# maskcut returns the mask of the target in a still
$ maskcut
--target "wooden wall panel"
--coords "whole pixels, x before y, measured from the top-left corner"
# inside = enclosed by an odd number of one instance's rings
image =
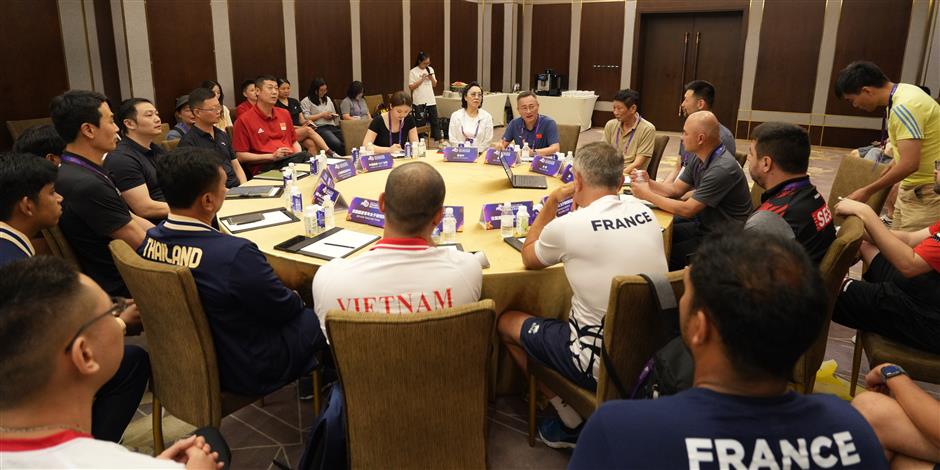
[[[323,77],[328,83],[329,94],[337,103],[343,99],[352,79],[352,55],[350,31],[351,22],[349,1],[296,0],[295,11],[298,63],[298,83],[292,84],[301,98],[306,96],[310,84],[315,77]],[[366,95],[371,92],[367,88]]]
[[[3,33],[3,39],[0,43],[0,94],[0,150],[9,150],[12,145],[12,140],[4,121],[47,117],[50,99],[69,89],[67,69],[56,0],[8,0],[3,3],[3,12],[0,16],[0,29]]]
[[[228,0],[233,73],[236,91],[241,82],[247,79],[252,79],[260,75],[270,75],[280,78],[286,77],[286,65],[282,2],[278,1]],[[209,22],[207,30],[211,33],[211,15],[209,11],[200,18],[200,23]],[[236,103],[245,100],[237,90]],[[182,14],[192,14],[184,9]],[[173,42],[174,48],[179,47]]]
[[[762,110],[810,113],[812,108],[818,61],[825,11],[825,0],[805,0],[800,2],[780,1],[765,2],[763,14],[752,108]]]
[[[481,32],[477,31],[478,5],[464,0],[451,0],[450,35],[450,82],[458,81],[469,82],[474,80],[479,81],[479,72],[477,68],[477,37]]]
[[[624,24],[624,3],[617,2],[613,3],[584,3],[582,8],[578,76],[578,89],[593,90],[605,101],[611,100],[620,87],[623,34]]]
[[[175,98],[188,93],[200,84],[203,80],[215,78],[214,43],[211,19],[210,0],[189,0],[185,4],[168,0],[150,0],[145,3],[155,97],[155,103],[163,121],[174,125]],[[128,31],[128,40],[133,41],[134,31]]]
[[[410,4],[411,21],[410,42],[411,57],[408,64],[409,68],[415,67],[414,61],[420,51],[424,51],[429,57],[439,83],[434,88],[435,94],[441,94],[445,87],[444,78],[444,4],[439,0],[412,0]]]
[[[490,68],[490,84],[489,89],[495,91],[500,91],[504,90],[503,76],[504,70],[504,21],[505,13],[503,4],[492,4],[492,19],[490,46],[491,53]]]
[[[552,69],[558,74],[567,76],[569,71],[571,24],[571,4],[538,4],[533,6],[531,53],[531,77],[521,77],[522,83],[527,83],[529,87],[535,89],[535,76],[547,69]]]
[[[94,0],[94,12],[97,30],[97,38],[103,77],[102,78],[105,94],[114,102],[121,100],[120,80],[118,70],[110,1],[108,0]]]
[[[511,90],[516,83],[519,83],[523,90],[529,88],[527,85],[531,79],[526,79],[522,78],[523,50],[523,34],[524,26],[523,15],[526,9],[514,4],[512,6],[516,16],[515,25],[516,31],[516,49],[515,53],[516,61],[515,79],[513,84],[506,86],[507,90]]]
[[[832,87],[839,72],[850,63],[856,60],[868,60],[877,63],[891,81],[899,82],[910,20],[912,4],[911,0],[843,0],[832,73],[829,90],[826,113],[840,115],[881,116],[882,109],[869,113],[854,109],[848,102],[838,99],[832,91]]]
[[[400,3],[383,0],[360,0],[360,35],[363,82],[369,94],[381,94],[386,95],[402,89],[404,81],[402,55],[403,34],[402,27],[402,7]]]

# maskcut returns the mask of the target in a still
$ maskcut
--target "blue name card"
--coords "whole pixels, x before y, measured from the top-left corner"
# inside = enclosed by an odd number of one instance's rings
[[[378,201],[359,197],[354,197],[349,205],[346,219],[348,221],[384,228],[385,217],[383,212],[379,208]]]
[[[552,157],[535,156],[533,159],[530,167],[531,171],[548,176],[556,176],[559,172],[561,170],[562,162]]]
[[[315,189],[313,195],[313,199],[314,203],[322,205],[324,201],[328,198],[334,203],[334,207],[339,206],[340,192],[334,188],[326,185],[327,184],[321,182]]]
[[[359,160],[359,165],[363,172],[372,172],[392,169],[391,168],[395,165],[391,154],[385,153],[385,154],[362,156]]]
[[[500,151],[495,148],[489,148],[485,155],[485,164],[502,165],[500,158],[501,156],[505,156],[509,165],[511,166],[515,164],[517,156],[513,150],[507,149]]]
[[[471,146],[463,146],[461,147],[446,147],[443,152],[444,160],[450,162],[472,163],[476,161],[479,155],[479,154],[476,148]]]
[[[567,164],[564,168],[561,173],[560,177],[562,182],[567,183],[571,183],[574,179],[573,168],[572,164]]]
[[[331,172],[332,171],[321,171],[319,179],[320,183],[324,184],[329,187],[335,187],[335,181]]]
[[[343,161],[334,164],[328,165],[329,171],[336,182],[342,181],[349,178],[356,176],[356,170],[350,161]]]

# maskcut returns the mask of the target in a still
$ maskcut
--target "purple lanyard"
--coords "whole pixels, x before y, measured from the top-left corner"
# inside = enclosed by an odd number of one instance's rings
[[[478,116],[478,118],[475,131],[472,137],[467,134],[464,130],[462,123],[461,126],[461,131],[466,139],[472,144],[478,134],[479,129],[480,125],[480,120]]]
[[[537,138],[532,140],[533,149],[536,144],[538,133],[538,129],[540,121],[540,115],[537,115],[536,121],[532,131],[526,129],[524,120],[522,123],[522,133],[520,136],[524,144],[526,141],[525,137],[528,135],[530,136],[534,133]]]
[[[805,188],[810,186],[811,184],[809,177],[805,177],[798,180],[790,183],[786,185],[782,188],[781,193],[784,193],[796,190]]]
[[[113,186],[114,186],[113,182],[109,176],[94,166],[88,163],[84,160],[76,156],[69,154],[61,154],[61,161],[66,163],[70,163],[84,168],[89,170],[103,177]]]
[[[392,138],[393,133],[391,127],[391,112],[388,112],[389,141],[390,146],[393,145]],[[401,145],[402,141],[403,127],[403,118],[400,122],[400,128],[398,134],[399,136],[397,144]]]
[[[712,152],[705,162],[696,173],[700,177],[710,165],[715,158],[725,152],[725,148],[722,143]]]
[[[638,113],[637,118],[637,122],[634,128],[634,132],[632,132],[626,144],[627,149],[632,142],[632,141],[636,133],[636,129],[642,120],[642,118]],[[619,143],[622,128],[622,126],[618,126],[617,134],[616,139],[616,148],[620,150]]]
[[[881,147],[882,149],[886,148],[886,144],[888,139],[888,134],[886,124],[887,119],[890,114],[892,106],[893,96],[897,89],[898,84],[895,84],[892,89],[889,95],[887,107],[886,111],[882,119],[882,132]]]

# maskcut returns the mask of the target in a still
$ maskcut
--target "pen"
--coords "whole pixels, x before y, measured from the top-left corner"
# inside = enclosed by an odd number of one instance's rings
[[[336,247],[340,247],[345,248],[352,249],[355,247],[338,244],[331,243],[327,242],[324,242],[325,245],[335,246]]]

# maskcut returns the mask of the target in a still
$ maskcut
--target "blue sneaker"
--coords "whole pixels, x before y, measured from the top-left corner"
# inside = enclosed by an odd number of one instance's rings
[[[538,428],[539,436],[543,443],[549,447],[557,449],[574,449],[580,432],[583,427],[583,423],[575,429],[566,428],[560,419],[556,417],[543,419]]]

